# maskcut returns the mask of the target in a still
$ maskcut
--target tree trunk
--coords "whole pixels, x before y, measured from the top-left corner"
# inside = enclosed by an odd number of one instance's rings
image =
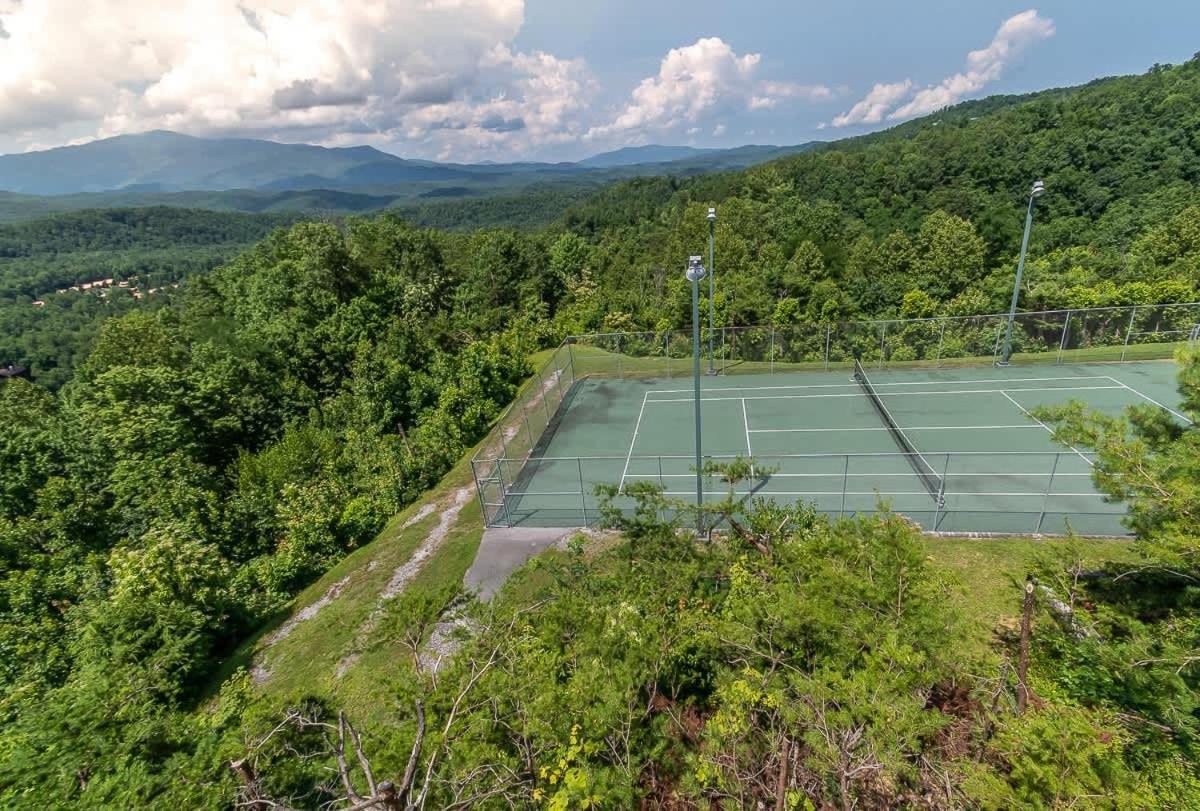
[[[786,790],[789,770],[790,748],[790,738],[784,737],[781,750],[775,797],[775,811],[785,811],[786,807]]]
[[[1035,581],[1032,575],[1028,575],[1025,586],[1021,620],[1018,659],[1017,712],[1022,715],[1025,710],[1028,702],[1029,691],[1027,684],[1027,674],[1029,662],[1029,649],[1035,593]]]

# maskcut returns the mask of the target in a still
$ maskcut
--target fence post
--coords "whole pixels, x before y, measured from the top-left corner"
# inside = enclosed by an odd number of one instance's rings
[[[1137,309],[1136,304],[1131,311],[1129,323],[1128,322],[1121,359],[1121,363],[1125,361],[1127,351]]]
[[[491,522],[488,513],[482,487],[480,483],[476,466],[476,461],[473,457],[470,461],[472,476],[476,489],[478,498],[481,508],[481,512],[484,518],[485,523],[485,527],[491,527]]]
[[[939,340],[936,352],[935,363],[935,368],[940,368],[940,360],[943,349],[944,339],[944,334],[946,326],[946,319],[941,319],[939,334]]]
[[[880,346],[880,356],[878,368],[882,370],[884,366],[884,361],[886,338],[886,332],[887,322],[881,322],[880,331],[881,335]]]
[[[538,393],[543,404],[547,422],[547,428],[548,430],[551,418],[551,413],[548,404],[548,394],[550,387],[546,386],[545,380],[542,377],[540,370],[536,372],[536,377],[539,386]]]
[[[826,330],[826,335],[824,357],[824,371],[829,372],[830,361],[831,339],[832,323],[827,323]]]
[[[532,455],[535,444],[535,440],[530,425],[526,404],[523,399],[521,403],[523,419],[529,441],[528,445],[529,449],[528,455]]]
[[[770,333],[770,345],[769,349],[770,373],[774,375],[775,369],[775,328],[773,324]]]
[[[1069,334],[1069,328],[1073,312],[1074,311],[1068,310],[1065,320],[1057,358],[1056,365],[1062,365],[1063,359],[1063,355]]]
[[[721,329],[722,333],[722,347],[721,370],[722,375],[726,373],[728,357],[727,340],[727,334],[728,328],[723,326]]]
[[[588,516],[586,500],[586,490],[583,477],[582,468],[582,462],[580,457],[577,457],[577,464],[580,486],[581,504],[583,512],[583,519],[585,527],[590,525]]]
[[[1035,535],[1041,533],[1048,506],[1048,502],[1056,474],[1057,468],[1061,453],[1056,453],[1053,458],[1052,469],[1044,492],[1044,496],[1042,508],[1035,531]]]
[[[618,374],[619,378],[623,379],[623,361],[621,353],[621,334],[618,334],[616,338],[617,358]]]
[[[509,513],[507,502],[508,488],[504,478],[503,463],[507,460],[502,458],[497,461],[497,476],[499,480],[500,488],[501,506],[504,512],[505,518],[505,526],[511,528],[513,524],[510,512]]]
[[[571,373],[571,379],[573,385],[576,381],[575,364],[573,353],[573,342],[570,338],[566,339],[568,351],[569,362],[569,366]]]
[[[848,484],[848,473],[850,456],[844,454],[844,468],[842,486],[841,505],[839,514],[839,518],[845,517],[846,509],[846,503]]]
[[[672,377],[669,351],[670,341],[670,331],[664,332],[664,354],[668,380]]]

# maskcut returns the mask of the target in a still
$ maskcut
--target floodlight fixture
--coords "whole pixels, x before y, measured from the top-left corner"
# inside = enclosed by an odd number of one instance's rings
[[[1031,198],[1036,198],[1045,193],[1045,185],[1042,180],[1038,180],[1033,183],[1030,194]]]

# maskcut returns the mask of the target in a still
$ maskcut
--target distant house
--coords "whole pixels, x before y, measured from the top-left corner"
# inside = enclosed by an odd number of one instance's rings
[[[45,301],[41,300],[36,300],[31,303],[35,307],[44,307],[45,305]]]
[[[28,368],[10,363],[0,367],[0,380],[20,378],[31,379]]]

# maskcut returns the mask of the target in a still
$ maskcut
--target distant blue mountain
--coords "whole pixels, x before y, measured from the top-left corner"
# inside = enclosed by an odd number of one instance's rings
[[[577,178],[590,183],[648,174],[692,174],[725,169],[740,168],[807,148],[764,146],[712,149],[659,145],[632,147],[596,155],[576,163],[445,164],[402,158],[370,147],[334,148],[239,138],[201,138],[165,131],[153,131],[99,140],[85,144],[22,154],[0,155],[0,191],[46,196],[92,193],[159,194],[245,190],[273,192],[324,190],[403,196],[454,196],[463,190],[512,189],[543,181],[556,182]],[[458,192],[436,192],[444,186],[454,187]]]
[[[590,168],[610,168],[652,163],[663,163],[692,158],[720,151],[715,149],[705,149],[683,146],[645,145],[646,146],[628,147],[595,155],[578,162],[578,165]]]

